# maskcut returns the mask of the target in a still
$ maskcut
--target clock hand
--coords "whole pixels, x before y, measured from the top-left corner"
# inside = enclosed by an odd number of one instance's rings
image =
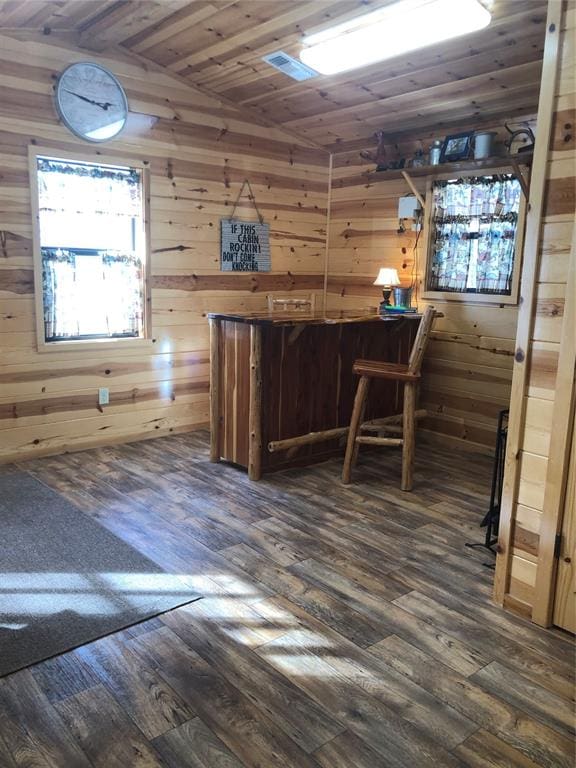
[[[63,89],[67,92],[88,103],[98,106],[103,109],[107,111],[110,106],[113,106],[113,104],[109,102],[101,102],[95,101],[79,94],[71,91],[67,89]]]

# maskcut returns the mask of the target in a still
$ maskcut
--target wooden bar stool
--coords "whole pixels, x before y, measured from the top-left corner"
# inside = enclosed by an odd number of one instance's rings
[[[427,306],[419,326],[407,365],[369,360],[356,360],[352,369],[360,377],[353,408],[341,481],[345,484],[350,483],[352,467],[356,464],[360,444],[402,446],[402,474],[401,489],[407,491],[412,490],[415,443],[415,427],[416,417],[425,413],[416,411],[417,388],[421,377],[421,368],[435,315],[435,307]],[[381,378],[400,382],[404,384],[403,412],[395,417],[362,423],[370,384],[372,378]],[[402,437],[363,436],[361,430],[401,432]]]

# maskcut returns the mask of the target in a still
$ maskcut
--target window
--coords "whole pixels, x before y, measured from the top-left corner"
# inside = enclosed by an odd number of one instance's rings
[[[433,181],[429,190],[430,208],[428,215],[428,255],[425,279],[425,297],[459,298],[512,304],[517,298],[523,211],[521,186],[517,179],[508,173],[491,176],[485,176]]]
[[[37,210],[36,247],[36,276],[39,347],[68,342],[98,342],[109,340],[146,338],[148,325],[146,307],[147,250],[145,204],[145,167],[88,162],[35,152],[33,156]]]

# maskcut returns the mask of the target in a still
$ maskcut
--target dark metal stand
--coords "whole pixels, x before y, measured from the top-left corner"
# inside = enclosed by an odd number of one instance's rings
[[[505,409],[499,413],[494,464],[489,508],[479,526],[487,528],[484,543],[466,543],[466,547],[475,548],[483,547],[496,556],[495,546],[498,540],[498,529],[502,495],[507,436],[509,410]],[[489,567],[494,568],[494,563],[485,563]]]

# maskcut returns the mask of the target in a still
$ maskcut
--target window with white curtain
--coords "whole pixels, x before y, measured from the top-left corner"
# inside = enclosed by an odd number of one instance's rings
[[[146,244],[144,168],[87,162],[41,155],[35,157],[36,169],[39,249],[41,277],[44,344],[111,339],[138,339],[146,336]]]

